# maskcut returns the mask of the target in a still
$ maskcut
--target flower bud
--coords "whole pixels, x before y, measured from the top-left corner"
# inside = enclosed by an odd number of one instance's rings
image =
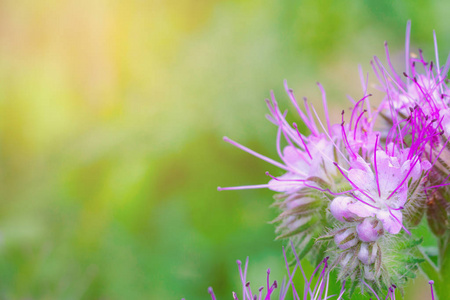
[[[352,221],[357,217],[354,213],[350,212],[348,208],[350,204],[352,204],[355,202],[353,198],[349,197],[343,197],[339,196],[341,197],[337,197],[331,202],[330,206],[330,210],[333,216],[338,220],[344,222],[348,221]]]
[[[372,246],[372,247],[367,243],[361,243],[361,246],[358,255],[359,260],[364,264],[367,265],[373,264],[375,261],[377,253],[377,246]]]
[[[334,240],[336,244],[340,249],[345,250],[354,246],[358,243],[358,239],[356,237],[356,233],[354,228],[349,228],[344,231],[339,233],[338,233],[334,236]]]
[[[375,274],[371,267],[370,267],[366,265],[364,267],[364,278],[371,281],[375,280],[376,278],[375,279]]]
[[[357,225],[356,230],[358,234],[359,239],[364,242],[371,242],[376,241],[379,237],[379,236],[383,234],[383,227],[382,223],[378,220],[374,218],[369,217],[364,219],[361,223]]]
[[[342,268],[348,267],[346,266],[348,265],[350,261],[353,256],[350,252],[347,252],[340,261],[339,263]]]

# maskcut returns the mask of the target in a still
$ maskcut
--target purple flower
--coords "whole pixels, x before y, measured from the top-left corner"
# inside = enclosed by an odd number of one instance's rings
[[[406,70],[401,74],[397,73],[390,61],[389,52],[386,44],[388,67],[383,66],[377,57],[374,57],[373,68],[381,85],[381,89],[386,95],[380,108],[380,112],[388,122],[389,126],[384,129],[384,135],[399,147],[402,144],[409,144],[409,148],[419,157],[423,164],[428,164],[424,183],[422,188],[425,192],[424,200],[419,206],[426,206],[428,222],[433,233],[438,236],[443,235],[447,229],[444,221],[448,218],[446,210],[448,204],[444,199],[449,190],[450,152],[448,143],[450,136],[450,89],[447,85],[447,78],[450,67],[450,53],[444,66],[440,66],[436,36],[434,32],[435,61],[427,61],[420,49],[418,55],[410,53],[410,25],[408,21],[405,48],[405,60]]]
[[[383,66],[376,56],[372,64],[375,75],[380,82],[385,98],[378,107],[372,107],[369,100],[371,95],[367,92],[368,80],[361,72],[363,94],[359,101],[351,100],[352,108],[348,114],[342,111],[340,124],[332,124],[328,114],[325,90],[318,84],[322,94],[322,103],[325,109],[325,122],[321,121],[313,106],[304,99],[304,109],[300,108],[292,90],[285,84],[285,89],[299,117],[310,133],[305,134],[300,132],[296,123],[290,124],[286,121],[286,112],[282,112],[273,94],[267,104],[270,113],[266,118],[277,127],[276,147],[280,161],[264,156],[226,137],[225,141],[283,170],[283,174],[279,176],[266,173],[271,179],[265,184],[222,188],[218,190],[268,188],[277,192],[275,205],[281,210],[280,215],[276,218],[278,238],[289,238],[300,251],[299,258],[309,254],[314,261],[323,257],[326,250],[331,254],[330,265],[339,270],[339,280],[349,279],[360,283],[362,287],[398,284],[403,284],[407,278],[397,270],[415,270],[419,260],[403,261],[401,255],[412,255],[417,244],[411,236],[411,228],[419,223],[425,207],[431,230],[437,235],[443,235],[447,230],[447,211],[450,207],[444,197],[450,192],[450,145],[450,91],[445,82],[450,65],[450,55],[444,67],[440,67],[436,49],[436,64],[425,62],[421,51],[418,58],[409,56],[409,36],[410,26],[408,22],[406,44],[406,70],[402,76],[396,73],[390,61],[388,49],[386,44],[388,67]]]
[[[401,211],[406,203],[408,195],[408,184],[414,183],[421,178],[422,167],[418,157],[409,158],[406,154],[407,150],[398,150],[393,152],[397,155],[392,155],[391,151],[376,150],[372,166],[359,156],[347,173],[346,177],[355,190],[353,196],[359,201],[349,201],[346,208],[348,212],[362,218],[375,217],[381,221],[385,230],[390,233],[397,234],[403,226],[402,220],[403,216]]]

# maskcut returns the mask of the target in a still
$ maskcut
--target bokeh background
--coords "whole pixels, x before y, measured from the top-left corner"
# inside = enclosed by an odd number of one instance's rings
[[[216,187],[267,182],[264,171],[281,172],[222,141],[224,134],[268,156],[276,157],[275,141],[276,129],[265,119],[266,109],[264,101],[272,88],[283,108],[292,109],[283,90],[283,79],[287,80],[298,96],[308,96],[312,102],[320,103],[320,94],[315,84],[318,79],[325,86],[332,111],[336,117],[342,108],[347,108],[346,93],[357,99],[362,93],[359,82],[358,63],[367,71],[373,54],[384,58],[383,41],[389,41],[394,60],[401,60],[407,19],[412,19],[412,50],[422,47],[428,57],[433,57],[432,30],[436,29],[442,62],[450,50],[449,2],[416,0],[340,1],[325,0],[243,1],[160,0],[140,1],[72,0],[60,1],[2,0],[0,7],[0,299],[203,299],[208,299],[207,287],[212,285],[219,299],[231,299],[231,290],[241,290],[235,261],[250,256],[249,278],[255,288],[264,282],[266,269],[271,266],[274,279],[281,280],[285,273],[281,252],[282,242],[275,240],[273,225],[267,223],[277,215],[276,208],[270,208],[272,192],[265,190],[217,192]],[[406,290],[407,299],[429,298],[427,282],[420,278]]]

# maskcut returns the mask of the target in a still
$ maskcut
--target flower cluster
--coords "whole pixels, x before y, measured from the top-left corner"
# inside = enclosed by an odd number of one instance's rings
[[[410,26],[408,22],[406,44],[406,69],[401,76],[394,70],[386,43],[387,67],[375,56],[372,64],[374,73],[379,82],[378,89],[385,97],[375,108],[370,102],[371,95],[367,91],[368,81],[360,69],[363,94],[358,101],[351,99],[352,107],[348,112],[342,111],[340,123],[332,124],[327,107],[326,92],[319,83],[325,114],[325,122],[321,121],[314,107],[304,98],[302,109],[285,81],[285,89],[306,130],[286,121],[286,112],[281,111],[273,93],[267,103],[270,114],[266,117],[277,127],[276,146],[281,163],[257,153],[226,137],[225,141],[282,169],[284,173],[278,177],[266,172],[271,179],[267,184],[224,188],[218,190],[268,188],[279,193],[274,197],[281,212],[277,219],[279,238],[290,238],[298,249],[300,259],[308,254],[312,260],[319,261],[329,254],[331,269],[339,269],[339,280],[349,280],[363,289],[381,291],[396,285],[402,285],[410,277],[414,277],[421,259],[414,256],[420,242],[412,237],[411,231],[420,221],[425,211],[431,231],[438,236],[443,235],[448,229],[450,178],[450,90],[447,86],[447,74],[450,67],[450,56],[443,68],[439,64],[435,35],[436,62],[427,62],[420,50],[418,56],[409,53]]]

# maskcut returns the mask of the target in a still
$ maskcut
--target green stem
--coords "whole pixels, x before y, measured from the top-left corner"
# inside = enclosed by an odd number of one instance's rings
[[[434,281],[434,290],[436,298],[434,299],[446,299],[446,296],[448,296],[448,291],[450,291],[450,274],[449,270],[450,266],[450,234],[446,233],[444,236],[438,239],[438,245],[439,255],[438,260],[439,268],[434,264],[426,253],[419,246],[419,250],[415,254],[426,261],[420,263],[420,267],[425,274],[429,279]]]
[[[438,240],[439,252],[439,281],[436,282],[435,289],[438,299],[445,299],[445,297],[448,297],[448,293],[450,290],[450,274],[449,270],[450,266],[450,235],[448,231],[443,237]],[[434,278],[429,278],[432,279]]]
[[[441,281],[441,275],[438,268],[435,265],[421,247],[420,246],[418,250],[416,253],[417,256],[425,260],[425,261],[420,264],[420,267],[424,274],[430,279],[434,280],[436,283]]]

